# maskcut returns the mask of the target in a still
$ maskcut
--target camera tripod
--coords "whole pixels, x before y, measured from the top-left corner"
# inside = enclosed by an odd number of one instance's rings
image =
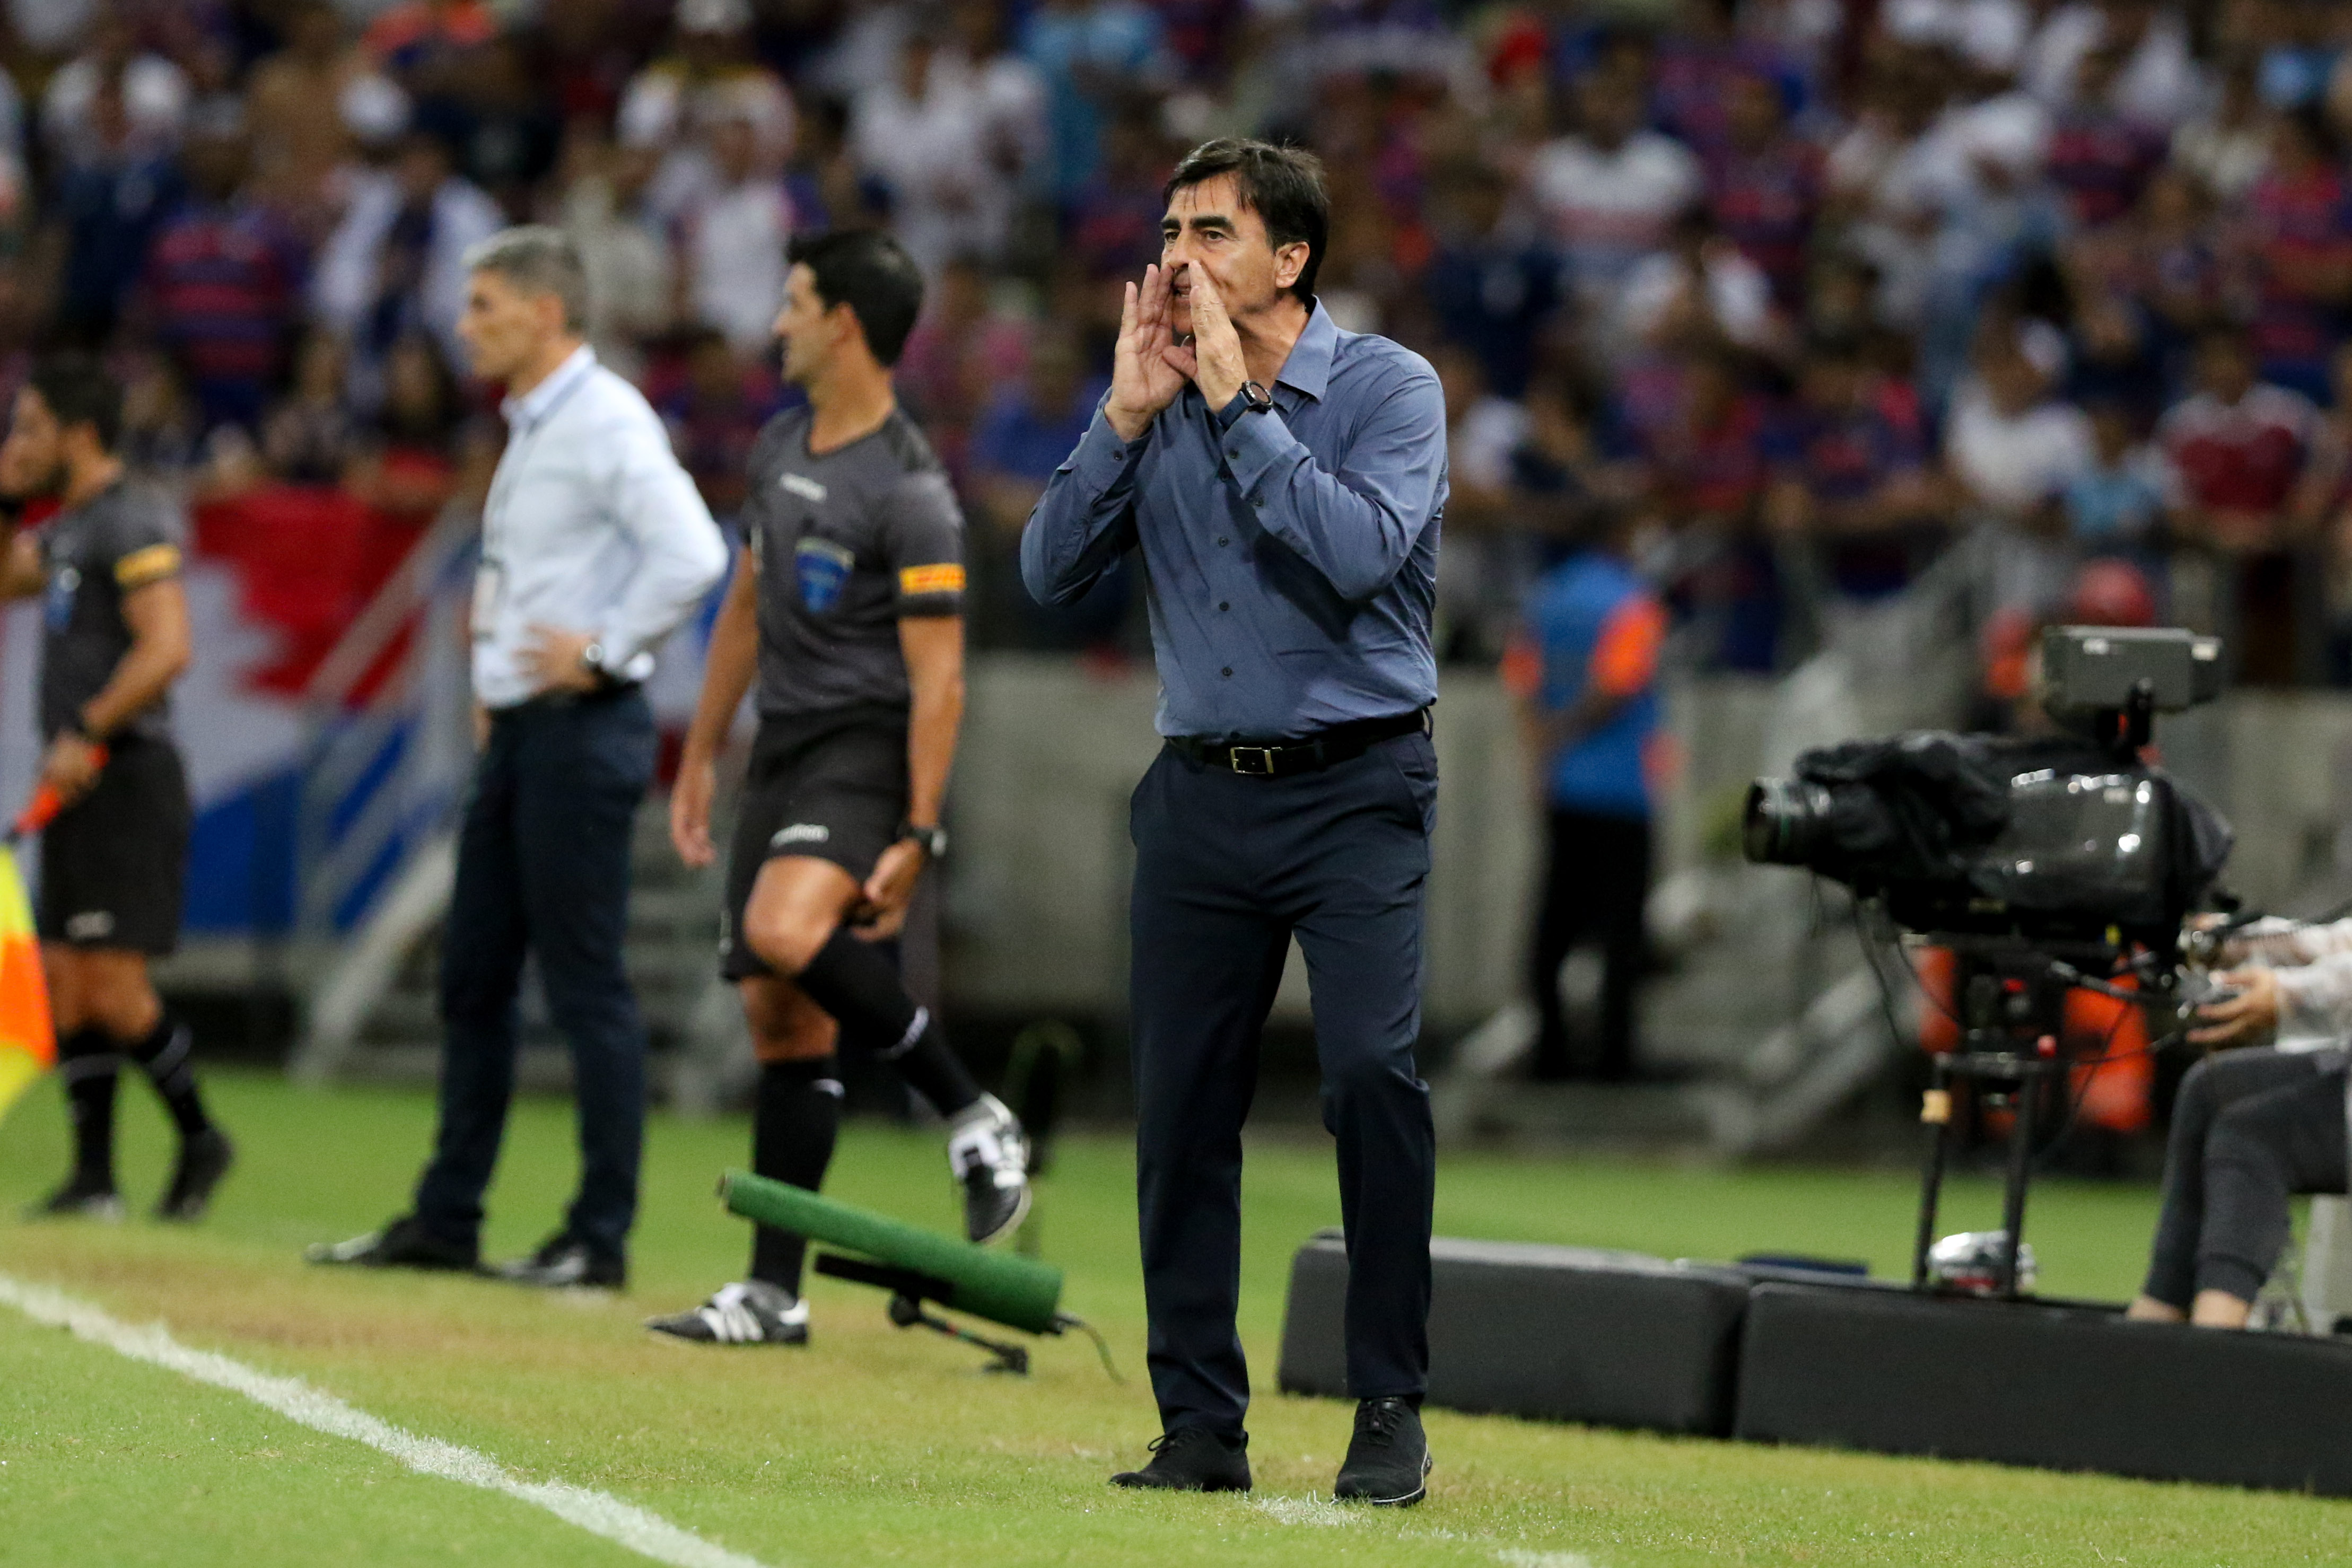
[[[2000,1258],[1995,1294],[2012,1301],[2020,1295],[2018,1273],[2038,1109],[2046,1082],[2063,1080],[2074,1064],[2060,1049],[2064,1004],[2070,988],[2112,972],[2118,952],[2107,944],[2085,942],[2039,945],[2011,937],[1941,934],[1927,939],[1951,951],[1955,961],[1953,991],[1962,1039],[1959,1050],[1933,1057],[1931,1084],[1924,1095],[1920,1120],[1933,1129],[1926,1162],[1912,1269],[1914,1289],[1930,1289],[1929,1266],[1943,1180],[1955,1136],[1956,1087],[1966,1090],[1979,1107],[2013,1109],[2005,1165],[2002,1219],[2006,1245]]]

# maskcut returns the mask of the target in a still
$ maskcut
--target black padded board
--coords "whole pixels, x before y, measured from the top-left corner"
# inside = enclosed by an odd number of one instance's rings
[[[1440,1239],[1434,1240],[1429,1404],[1450,1409],[1718,1436],[1730,1431],[1735,1351],[1749,1281],[1731,1270],[1673,1264],[1633,1254],[1560,1247]],[[1278,1377],[1286,1392],[1346,1396],[1343,1332],[1347,1262],[1339,1235],[1325,1231],[1302,1247],[1294,1260]]]
[[[2126,1475],[2352,1496],[2352,1343],[2284,1334],[2237,1333],[2124,1321],[2116,1310],[2031,1303],[2005,1303],[1759,1282],[1749,1301],[1738,1359],[1737,1437]]]

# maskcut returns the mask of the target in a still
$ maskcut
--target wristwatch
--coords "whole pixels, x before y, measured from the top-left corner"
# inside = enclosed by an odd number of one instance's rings
[[[1247,381],[1242,386],[1238,394],[1244,402],[1245,413],[1262,413],[1270,411],[1274,406],[1270,393],[1264,385],[1255,381]]]
[[[942,826],[920,826],[908,820],[898,826],[896,837],[898,841],[912,841],[919,844],[930,861],[937,862],[944,859],[950,836]]]
[[[579,654],[579,665],[583,672],[593,677],[600,687],[614,684],[615,677],[606,663],[606,652],[601,642],[591,642]]]

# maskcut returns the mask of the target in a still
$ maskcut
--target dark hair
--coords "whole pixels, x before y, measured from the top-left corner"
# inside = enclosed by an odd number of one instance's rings
[[[1228,174],[1234,175],[1241,204],[1259,215],[1273,248],[1304,241],[1310,254],[1289,291],[1304,304],[1313,305],[1315,282],[1328,242],[1329,204],[1322,162],[1313,152],[1251,139],[1220,138],[1198,145],[1180,162],[1163,187],[1162,202],[1170,201],[1176,192]]]
[[[30,371],[26,383],[39,397],[63,431],[86,423],[94,427],[101,446],[111,453],[121,437],[122,400],[120,386],[93,356],[79,351],[61,351],[42,357]]]
[[[846,303],[857,320],[870,352],[884,367],[895,364],[919,314],[924,292],[923,277],[898,239],[879,230],[852,228],[793,239],[786,252],[790,264],[809,267],[818,298],[828,309]]]

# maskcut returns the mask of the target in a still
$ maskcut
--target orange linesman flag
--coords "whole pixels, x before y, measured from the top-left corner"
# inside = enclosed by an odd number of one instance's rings
[[[37,933],[29,904],[16,862],[13,845],[26,834],[41,831],[64,804],[55,789],[44,784],[0,841],[0,1120],[4,1120],[17,1099],[55,1064],[56,1044]],[[96,747],[99,765],[104,767],[105,748]]]
[[[28,901],[11,849],[0,847],[0,1119],[4,1119],[16,1100],[55,1064],[55,1041],[40,955]]]

